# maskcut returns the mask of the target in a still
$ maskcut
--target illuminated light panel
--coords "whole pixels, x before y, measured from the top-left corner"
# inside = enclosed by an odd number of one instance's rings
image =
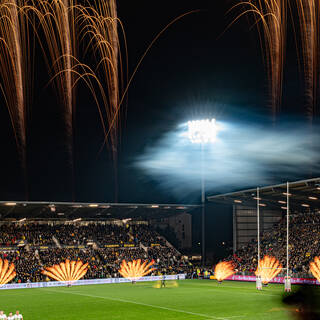
[[[281,209],[286,210],[287,210],[287,207],[281,207]]]
[[[255,197],[253,198],[256,200],[261,200],[261,198]]]
[[[148,264],[146,260],[142,263],[141,264],[141,259],[137,259],[127,263],[124,259],[121,265],[119,271],[122,277],[134,280],[137,279],[141,278],[147,275],[153,271],[156,269],[151,266],[156,262],[153,260],[149,263]]]
[[[224,280],[234,274],[235,272],[233,264],[231,261],[226,261],[218,263],[215,267],[214,272],[214,274],[215,278],[220,282]]]
[[[267,205],[263,203],[260,203],[259,206],[266,207]]]
[[[152,205],[151,208],[159,208],[159,205]]]
[[[308,199],[313,200],[318,200],[318,198],[317,197],[309,196]]]
[[[26,221],[26,218],[21,218],[23,219],[18,220],[18,222],[22,222]]]
[[[311,206],[307,204],[303,204],[300,206],[305,207],[309,207]]]
[[[81,218],[77,218],[77,219],[72,220],[72,222],[77,222],[83,220]]]
[[[7,206],[15,206],[18,204],[14,202],[8,202],[4,204]]]
[[[282,194],[288,196],[286,195],[291,196],[293,195],[290,193],[283,192],[285,193]]]
[[[242,203],[242,201],[240,200],[234,200],[235,203]]]
[[[98,207],[98,204],[89,204],[89,207],[94,208]]]
[[[286,201],[279,200],[278,203],[282,204],[286,204]]]
[[[66,261],[51,267],[46,267],[42,272],[42,274],[46,275],[51,278],[57,281],[66,281],[70,282],[77,281],[82,278],[84,277],[88,270],[88,263],[85,263],[85,264],[81,261],[71,261],[67,259]]]
[[[201,120],[189,121],[188,124],[188,136],[189,140],[193,143],[201,144],[208,143],[212,143],[216,141],[217,129],[216,120],[214,119],[204,119],[206,120]]]
[[[9,264],[9,261],[5,259],[6,260],[2,260],[0,257],[0,287],[8,283],[14,279],[16,275],[14,263]]]
[[[186,207],[180,206],[179,207],[175,207],[177,208],[175,209],[182,210],[186,209]]]
[[[260,260],[260,264],[255,273],[256,275],[261,277],[262,283],[266,284],[268,283],[281,272],[282,266],[280,262],[275,257],[266,255],[263,259]]]

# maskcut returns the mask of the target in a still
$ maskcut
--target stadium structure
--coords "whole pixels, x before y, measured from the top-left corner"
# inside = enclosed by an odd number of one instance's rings
[[[179,248],[190,248],[192,240],[192,223],[190,213],[198,207],[197,205],[161,204],[108,203],[28,202],[20,201],[0,201],[0,258],[15,261],[17,274],[14,281],[20,283],[49,281],[42,273],[44,269],[67,259],[76,261],[80,259],[90,265],[84,279],[119,277],[118,271],[123,260],[130,261],[137,259],[141,259],[149,261],[155,260],[155,267],[158,273],[166,273],[170,274],[182,272],[189,267],[186,257],[181,256]],[[176,242],[172,244],[169,240],[173,237]]]
[[[259,187],[259,200],[257,196],[257,188],[252,188],[234,192],[210,196],[208,198],[209,202],[232,205],[233,209],[233,249],[234,253],[238,249],[246,245],[252,240],[257,238],[258,225],[257,220],[257,208],[259,208],[260,218],[259,228],[262,233],[272,230],[275,225],[279,223],[287,213],[287,208],[291,214],[294,215],[306,213],[319,212],[320,208],[320,178],[311,178],[313,179],[302,180],[289,183],[289,195],[287,195],[287,183],[280,184],[262,187]],[[289,202],[287,207],[287,196],[289,196]]]

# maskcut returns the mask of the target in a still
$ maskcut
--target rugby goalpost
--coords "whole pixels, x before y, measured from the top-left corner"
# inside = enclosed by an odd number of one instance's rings
[[[287,186],[285,196],[286,194],[286,250],[286,268],[278,268],[276,269],[286,270],[286,275],[284,281],[284,290],[287,292],[291,291],[291,278],[289,272],[289,212],[290,208],[289,197],[290,196],[289,191],[290,187],[288,181],[286,185]],[[257,189],[257,194],[256,198],[257,202],[257,234],[258,256],[258,270],[260,270],[260,261],[261,257],[260,244],[260,190],[258,186]],[[263,289],[262,288],[262,280],[260,276],[256,276],[256,288],[259,290]]]

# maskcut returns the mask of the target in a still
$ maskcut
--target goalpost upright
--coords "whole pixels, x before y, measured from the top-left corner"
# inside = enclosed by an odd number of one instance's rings
[[[289,225],[290,203],[289,182],[287,182],[286,189],[286,224],[286,274],[284,283],[285,287],[285,291],[291,291],[291,280],[289,270]],[[260,264],[261,257],[260,238],[260,190],[258,186],[257,188],[256,195],[257,205],[257,246],[258,246],[257,250],[258,266],[258,270],[259,272],[261,267]],[[263,289],[262,288],[262,280],[260,276],[256,276],[256,288],[259,290]]]
[[[286,194],[287,200],[286,210],[287,214],[286,215],[287,236],[286,243],[286,268],[285,287],[285,291],[291,291],[291,281],[289,273],[289,219],[290,207],[290,203],[289,198],[290,200],[289,187],[289,182],[287,182],[287,190]]]
[[[257,236],[258,254],[258,271],[260,271],[260,191],[258,186],[257,188],[257,198],[256,196],[257,202]],[[258,274],[256,277],[256,288],[259,290],[263,289],[262,288],[262,283],[261,278]]]

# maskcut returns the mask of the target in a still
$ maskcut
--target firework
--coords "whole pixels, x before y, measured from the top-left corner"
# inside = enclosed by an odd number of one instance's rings
[[[259,33],[261,42],[262,49],[265,53],[265,62],[267,67],[270,86],[271,105],[274,118],[280,109],[282,94],[283,70],[286,36],[287,10],[287,4],[286,0],[248,0],[240,3],[233,7],[234,8],[241,6],[244,6],[244,10],[232,23],[236,21],[244,15],[253,14],[256,23],[259,27]]]
[[[1,54],[0,65],[0,76],[2,80],[0,87],[2,93],[9,112],[14,133],[17,147],[24,173],[26,184],[26,106],[28,98],[28,92],[26,88],[30,87],[32,70],[29,52],[30,40],[25,15],[20,13],[19,0],[0,0],[0,50]]]
[[[9,261],[0,259],[0,286],[7,284],[9,282],[14,279],[16,275],[14,263],[9,264]]]
[[[235,273],[234,267],[232,263],[233,262],[231,262],[224,261],[219,263],[215,266],[214,273],[215,278],[220,282],[224,280],[229,277]]]
[[[42,272],[42,274],[46,275],[51,278],[57,281],[63,281],[72,282],[77,281],[82,278],[84,277],[88,270],[88,263],[85,263],[85,264],[81,261],[71,261],[67,259],[66,261],[51,267],[46,267]]]
[[[260,260],[259,266],[258,267],[255,273],[256,276],[260,276],[263,284],[267,284],[268,283],[281,272],[282,266],[279,261],[275,257],[269,256],[264,256],[264,258]]]
[[[301,41],[303,61],[303,66],[305,77],[306,108],[307,114],[310,120],[312,119],[315,111],[317,87],[318,65],[319,35],[318,31],[319,27],[318,17],[319,13],[319,2],[315,0],[296,0],[300,24]]]
[[[310,270],[314,277],[320,282],[320,257],[315,257],[314,261],[310,262]]]
[[[138,259],[127,263],[124,259],[123,261],[120,268],[119,273],[125,278],[136,280],[149,274],[155,269],[150,267],[155,263],[153,260],[149,263],[148,264],[145,260],[142,264],[140,259]]]

